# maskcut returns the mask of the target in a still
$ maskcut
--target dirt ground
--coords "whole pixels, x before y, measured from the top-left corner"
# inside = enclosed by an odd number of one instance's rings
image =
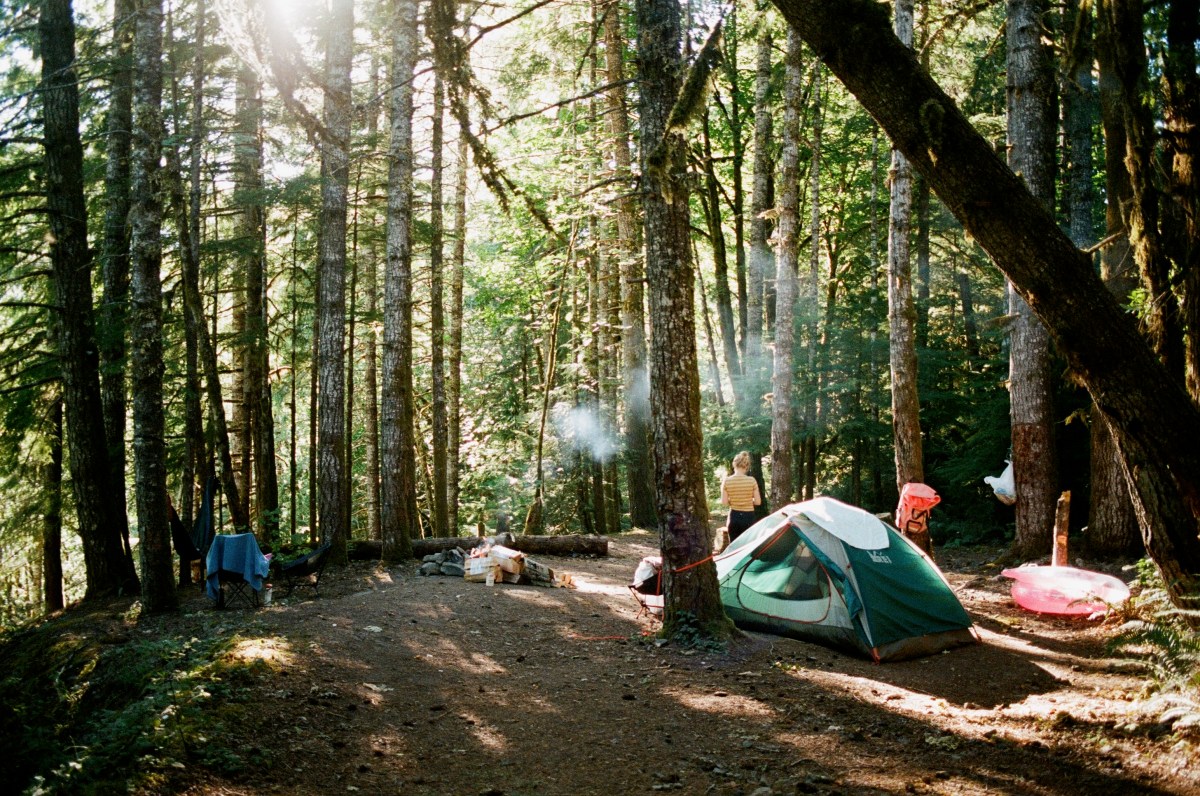
[[[468,583],[459,578],[418,576],[415,564],[392,568],[360,563],[327,574],[316,599],[306,591],[263,608],[214,611],[197,595],[181,618],[154,620],[189,625],[220,623],[240,628],[243,656],[268,658],[274,668],[255,678],[243,720],[226,729],[263,766],[255,775],[229,781],[194,768],[177,772],[172,791],[193,794],[469,794],[473,795],[682,793],[757,796],[800,793],[1069,794],[1200,793],[1196,746],[1168,735],[1137,708],[1145,678],[1138,665],[1105,657],[1104,644],[1114,624],[1037,617],[1013,606],[1007,584],[987,563],[997,550],[939,551],[939,562],[976,623],[984,643],[915,661],[879,665],[799,641],[752,633],[723,653],[684,649],[651,638],[657,622],[642,616],[626,588],[638,559],[655,551],[656,538],[646,533],[613,537],[606,559],[537,558],[576,579],[576,590]]]

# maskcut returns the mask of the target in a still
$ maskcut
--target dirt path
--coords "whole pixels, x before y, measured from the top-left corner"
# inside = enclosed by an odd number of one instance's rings
[[[257,611],[211,611],[200,602],[177,623],[239,625],[245,657],[271,660],[245,683],[236,721],[227,721],[222,741],[255,765],[255,774],[219,779],[195,769],[179,772],[175,791],[192,793],[381,794],[630,794],[677,790],[686,794],[901,793],[1110,794],[1200,792],[1193,747],[1153,737],[1152,724],[1130,711],[1142,684],[1132,666],[1103,657],[1104,627],[1023,614],[1010,604],[1006,584],[982,572],[983,552],[941,556],[950,579],[977,623],[985,643],[929,658],[880,666],[806,643],[757,634],[727,653],[682,650],[641,636],[653,628],[624,589],[639,558],[652,552],[655,538],[642,534],[613,539],[608,559],[538,559],[576,576],[578,590],[466,583],[460,579],[417,576],[413,565],[395,569],[360,564],[326,578],[320,599],[294,598]]]

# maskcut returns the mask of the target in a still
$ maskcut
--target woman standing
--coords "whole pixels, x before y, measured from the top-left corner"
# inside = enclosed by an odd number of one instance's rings
[[[755,522],[754,507],[762,503],[761,494],[756,480],[748,474],[750,467],[750,457],[748,451],[741,451],[732,460],[734,474],[724,477],[721,486],[721,503],[730,507],[727,525],[730,543]]]

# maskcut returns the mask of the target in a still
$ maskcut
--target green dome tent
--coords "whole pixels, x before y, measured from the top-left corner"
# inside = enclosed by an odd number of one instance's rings
[[[746,530],[715,560],[724,608],[737,625],[863,653],[878,662],[919,657],[979,640],[971,621],[938,568],[922,551],[874,515],[831,498],[824,497],[783,507]]]

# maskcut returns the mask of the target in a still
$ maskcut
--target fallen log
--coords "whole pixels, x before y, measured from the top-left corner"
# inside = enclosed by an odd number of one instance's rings
[[[575,555],[608,556],[608,538],[597,535],[561,535],[547,536],[529,535],[518,535],[506,546],[531,555],[543,555],[566,556]]]
[[[592,535],[587,536],[577,535],[542,536],[529,535],[508,536],[501,535],[493,537],[447,537],[416,539],[412,541],[414,558],[420,559],[458,546],[468,551],[483,544],[499,544],[532,555],[568,556],[573,555],[604,556],[608,555],[608,541],[604,536]],[[377,540],[358,540],[350,542],[347,554],[351,560],[379,560],[382,554],[382,542]]]

